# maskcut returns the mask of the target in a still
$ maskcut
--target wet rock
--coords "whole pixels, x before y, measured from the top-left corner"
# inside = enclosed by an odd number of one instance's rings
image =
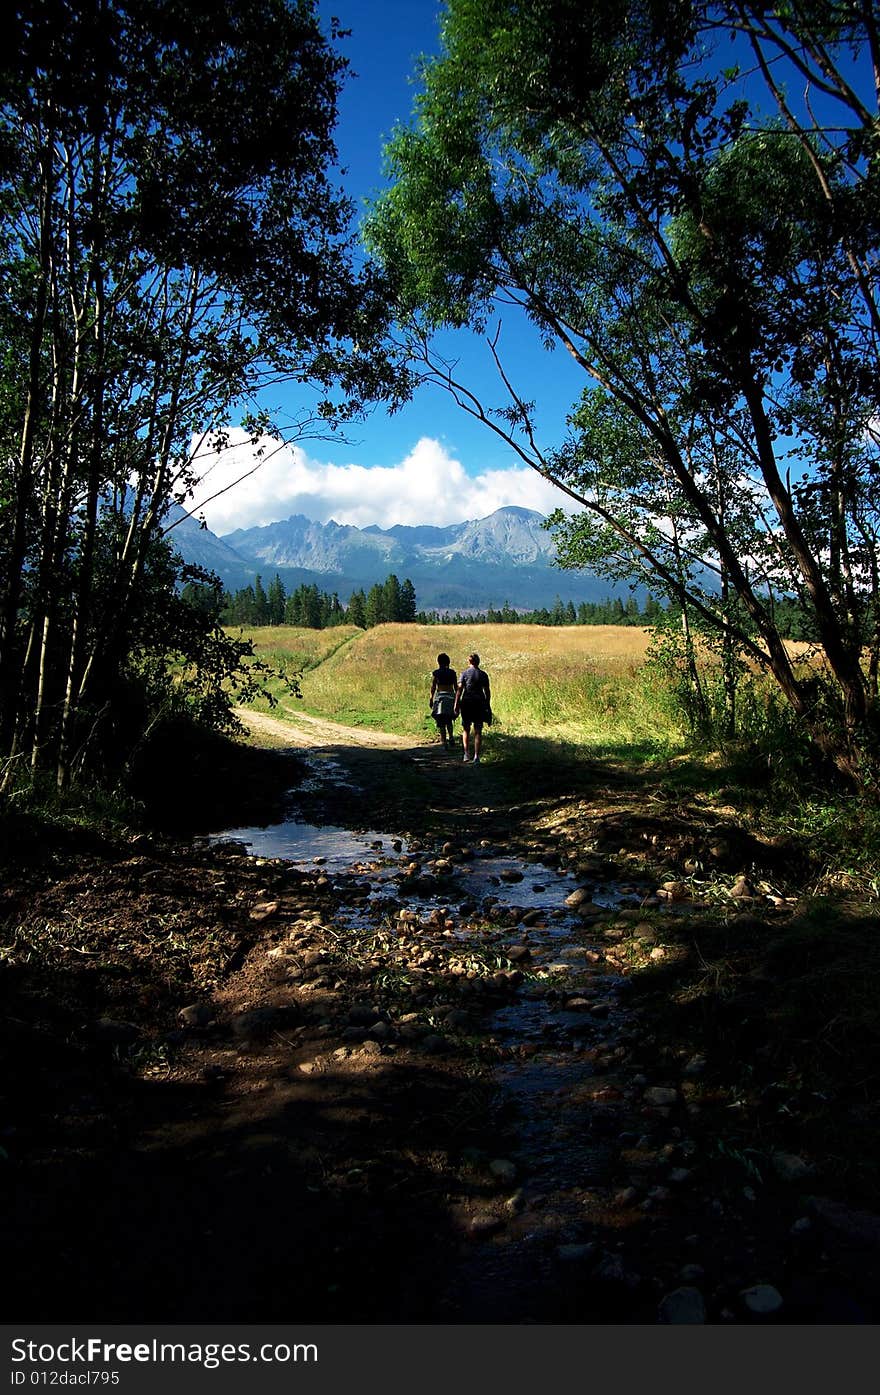
[[[759,1284],[740,1292],[740,1296],[747,1310],[755,1316],[765,1317],[773,1315],[781,1310],[784,1301],[782,1296],[776,1288],[768,1284]]]
[[[671,1170],[667,1177],[670,1184],[679,1187],[684,1185],[690,1181],[692,1177],[692,1170],[687,1168],[679,1167]]]
[[[516,883],[520,882],[524,879],[524,875],[521,871],[513,869],[503,869],[499,874],[502,881],[506,883]]]
[[[812,1166],[801,1157],[793,1154],[779,1152],[771,1154],[771,1161],[775,1174],[783,1182],[798,1182],[810,1176],[814,1170]]]
[[[662,1086],[653,1086],[645,1090],[643,1098],[645,1103],[657,1107],[670,1107],[678,1102],[678,1091],[674,1088]]]
[[[530,947],[522,945],[515,945],[509,947],[506,951],[506,955],[511,963],[516,963],[528,961],[532,957]]]
[[[599,905],[590,901],[584,901],[577,906],[576,913],[580,919],[586,922],[591,923],[599,918],[608,914],[608,908]]]
[[[585,887],[579,887],[566,896],[564,904],[572,909],[576,909],[585,903],[591,902],[592,892],[591,888]]]
[[[695,1055],[689,1059],[683,1069],[683,1075],[690,1078],[696,1077],[704,1073],[706,1065],[706,1058],[700,1055]]]
[[[658,1322],[666,1324],[704,1324],[706,1320],[706,1308],[703,1296],[697,1288],[689,1286],[682,1286],[664,1296],[658,1307]]]
[[[877,1278],[880,1274],[880,1216],[866,1211],[856,1210],[838,1201],[817,1196],[810,1198],[808,1209],[819,1230],[824,1246],[839,1264],[856,1272],[868,1273]]]
[[[421,1038],[420,1044],[422,1051],[427,1054],[434,1055],[444,1054],[448,1049],[448,1043],[446,1038],[436,1033],[429,1032]]]

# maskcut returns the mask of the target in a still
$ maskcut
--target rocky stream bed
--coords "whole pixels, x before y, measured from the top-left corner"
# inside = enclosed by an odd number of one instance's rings
[[[877,1321],[880,1220],[840,1190],[798,1133],[758,1112],[744,1131],[726,1063],[663,1031],[662,996],[683,957],[699,955],[709,913],[732,935],[775,933],[799,912],[799,898],[735,824],[722,816],[579,798],[504,803],[490,765],[462,772],[437,749],[351,751],[319,745],[307,754],[283,819],[184,839],[165,835],[100,840],[23,874],[3,893],[6,1082],[3,1106],[4,1223],[18,1274],[8,1320],[657,1324],[867,1323]],[[379,764],[403,779],[404,798],[377,786]],[[699,878],[714,862],[713,905]],[[768,1034],[758,1025],[751,1032],[758,1061]]]

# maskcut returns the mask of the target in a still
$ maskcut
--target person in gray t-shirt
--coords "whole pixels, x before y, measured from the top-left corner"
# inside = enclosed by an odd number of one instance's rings
[[[470,762],[469,747],[470,732],[473,727],[473,763],[479,763],[484,723],[491,723],[491,694],[488,674],[480,666],[480,656],[473,652],[469,657],[469,665],[460,676],[457,689],[455,711],[462,719],[463,762]]]

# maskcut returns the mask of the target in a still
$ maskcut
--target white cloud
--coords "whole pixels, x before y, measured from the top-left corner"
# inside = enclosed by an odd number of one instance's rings
[[[422,437],[402,462],[392,466],[336,465],[311,459],[301,447],[262,440],[263,458],[256,470],[257,456],[244,432],[229,432],[229,447],[218,455],[205,450],[196,462],[202,465],[202,484],[186,505],[204,516],[210,530],[220,535],[302,514],[314,521],[387,527],[397,524],[432,524],[440,526],[486,516],[502,506],[519,505],[546,514],[565,502],[565,497],[527,466],[488,470],[474,477],[433,438]]]

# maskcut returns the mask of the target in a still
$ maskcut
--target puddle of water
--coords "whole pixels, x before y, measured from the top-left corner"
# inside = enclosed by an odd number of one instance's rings
[[[286,821],[280,824],[232,829],[204,840],[210,845],[231,842],[243,844],[252,856],[283,859],[292,863],[313,862],[320,858],[327,867],[337,871],[347,870],[369,858],[396,857],[406,851],[406,841],[392,834],[373,830],[354,831],[342,827]]]

